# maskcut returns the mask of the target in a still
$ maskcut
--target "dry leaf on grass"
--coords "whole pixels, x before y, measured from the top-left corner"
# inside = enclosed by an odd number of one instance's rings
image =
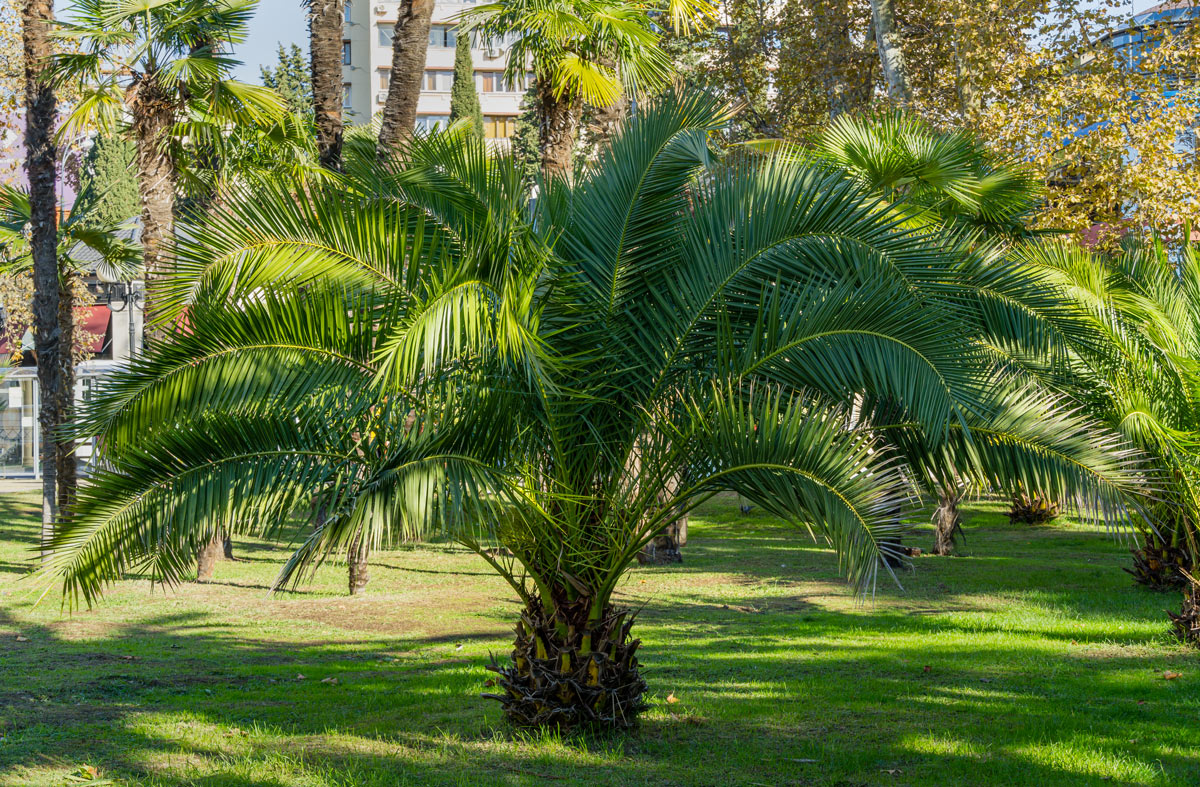
[[[678,700],[672,691],[668,696],[666,700],[668,704],[674,704],[678,702]]]
[[[1181,677],[1181,673],[1176,672],[1172,671],[1167,671],[1163,673],[1163,678],[1166,680],[1173,680]]]

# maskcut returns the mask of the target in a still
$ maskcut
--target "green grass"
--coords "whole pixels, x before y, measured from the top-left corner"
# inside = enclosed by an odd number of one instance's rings
[[[326,565],[306,592],[268,598],[265,591],[285,552],[262,542],[238,543],[239,563],[218,563],[217,584],[164,591],[135,580],[118,583],[97,610],[63,615],[52,597],[34,609],[31,583],[20,578],[37,533],[33,495],[7,495],[0,505],[0,785],[73,784],[92,768],[115,784],[280,787],[293,785],[500,784],[895,785],[1200,784],[1200,657],[1168,637],[1163,609],[1179,599],[1134,588],[1125,572],[1127,548],[1099,530],[1077,525],[1009,526],[993,504],[970,507],[963,558],[920,557],[902,579],[905,591],[883,586],[874,602],[858,603],[838,579],[834,559],[800,534],[757,512],[743,517],[730,499],[712,502],[693,521],[684,566],[634,569],[622,589],[625,602],[643,607],[636,627],[653,706],[635,734],[588,740],[510,733],[493,703],[480,699],[489,653],[505,654],[517,606],[479,559],[449,546],[427,546],[373,556],[367,597],[344,597],[344,568]],[[909,541],[929,542],[928,530]]]

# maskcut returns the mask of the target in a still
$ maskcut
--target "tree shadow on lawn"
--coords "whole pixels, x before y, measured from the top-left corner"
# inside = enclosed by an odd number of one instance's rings
[[[112,628],[102,639],[71,640],[0,610],[0,628],[20,630],[28,642],[0,646],[3,669],[0,782],[23,783],[38,753],[52,753],[67,769],[87,763],[133,783],[271,786],[326,774],[336,784],[512,784],[584,780],[593,784],[1017,784],[1098,783],[1114,771],[1162,768],[1166,783],[1197,783],[1200,760],[1178,710],[1193,718],[1200,696],[1190,683],[1162,681],[1155,673],[1163,659],[1123,655],[1070,662],[1044,641],[1000,641],[951,619],[881,612],[867,618],[814,605],[809,613],[749,615],[727,610],[695,616],[692,606],[673,601],[676,625],[645,622],[643,657],[655,704],[639,731],[621,737],[564,745],[552,736],[512,737],[495,706],[477,696],[484,689],[486,656],[475,646],[460,657],[449,642],[506,650],[508,639],[464,631],[438,637],[346,638],[299,644],[223,635],[213,612],[160,615]],[[762,598],[747,595],[725,600],[750,606]],[[664,703],[668,690],[680,701]]]

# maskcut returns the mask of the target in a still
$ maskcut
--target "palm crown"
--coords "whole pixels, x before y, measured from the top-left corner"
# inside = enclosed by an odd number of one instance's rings
[[[521,170],[476,142],[447,135],[415,139],[403,163],[348,172],[342,184],[260,187],[185,234],[166,293],[169,314],[187,313],[187,328],[111,379],[85,416],[82,431],[100,437],[106,463],[54,539],[50,570],[90,603],[107,580],[143,564],[166,581],[180,578],[195,548],[217,528],[270,533],[297,526],[293,515],[322,512],[278,580],[282,584],[363,536],[375,545],[438,527],[482,555],[525,603],[512,666],[497,668],[506,711],[520,724],[629,723],[643,705],[629,618],[612,606],[612,595],[633,557],[661,526],[716,492],[734,490],[831,544],[852,581],[869,588],[901,528],[912,472],[889,447],[902,439],[932,457],[950,442],[983,477],[1035,479],[1064,498],[1080,494],[1114,508],[1136,479],[1127,454],[1093,447],[1094,427],[1046,398],[1004,386],[993,355],[981,347],[971,316],[987,301],[965,248],[948,235],[906,231],[853,182],[782,156],[725,163],[711,140],[728,115],[706,96],[669,97],[642,111],[573,185],[546,182],[535,208],[525,201]],[[1022,285],[1011,269],[1009,291]]]

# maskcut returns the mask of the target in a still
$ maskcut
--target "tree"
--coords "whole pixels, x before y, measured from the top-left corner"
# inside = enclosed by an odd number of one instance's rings
[[[56,254],[57,236],[57,199],[55,188],[57,177],[57,150],[53,139],[57,110],[50,70],[53,48],[50,36],[53,13],[52,0],[24,0],[22,8],[22,28],[25,71],[25,168],[29,186],[29,224],[34,296],[33,315],[37,354],[44,361],[38,365],[38,381],[41,394],[38,417],[43,435],[56,435],[63,423],[63,404],[70,391],[64,390],[59,356],[62,351],[59,330],[60,294]],[[56,451],[54,441],[46,440],[41,444],[39,460],[42,477],[42,536],[43,554],[48,549],[57,516]]]
[[[137,174],[142,207],[142,241],[147,288],[145,312],[151,338],[162,338],[157,301],[158,282],[172,264],[169,245],[173,232],[179,163],[173,154],[176,126],[194,112],[219,121],[225,127],[277,123],[284,109],[273,91],[226,78],[237,62],[229,57],[227,48],[243,40],[256,0],[169,0],[144,7],[115,0],[97,0],[74,5],[56,34],[77,50],[56,56],[57,79],[78,84],[82,95],[63,129],[68,134],[97,122],[103,129],[128,134],[135,144]]]
[[[281,44],[278,48],[276,66],[264,66],[260,68],[261,77],[263,85],[276,91],[293,114],[299,115],[312,123],[315,116],[311,74],[311,65],[307,63],[303,52],[299,46],[293,43],[287,50]]]
[[[474,66],[471,53],[470,35],[462,35],[457,37],[453,81],[451,90],[450,121],[467,120],[473,133],[480,139],[484,138],[483,116],[474,80]]]
[[[896,512],[910,494],[906,471],[877,436],[892,428],[913,440],[967,440],[980,472],[1038,479],[1066,500],[1079,494],[1110,515],[1137,481],[1136,469],[1082,418],[1041,398],[1016,399],[990,384],[992,364],[960,316],[989,298],[964,272],[973,266],[949,235],[906,232],[849,181],[783,155],[723,163],[708,142],[730,117],[720,104],[702,95],[670,96],[643,108],[574,182],[543,180],[536,208],[527,202],[521,169],[462,134],[417,138],[393,169],[350,173],[344,183],[259,186],[180,242],[181,275],[172,282],[172,312],[187,309],[190,329],[110,379],[81,421],[83,433],[99,436],[105,463],[54,540],[50,566],[71,600],[94,602],[106,581],[137,565],[168,582],[179,576],[196,545],[222,527],[273,534],[297,525],[292,513],[320,510],[276,585],[298,582],[313,566],[364,538],[373,546],[436,527],[475,551],[509,583],[523,605],[511,664],[497,665],[497,698],[517,726],[628,726],[645,706],[630,613],[616,608],[612,595],[636,553],[665,525],[715,493],[732,490],[807,530],[836,550],[843,573],[861,589],[871,588],[903,525]],[[877,424],[846,418],[857,391],[870,411],[886,398],[895,417]],[[1103,458],[1085,462],[1054,449],[1061,439]],[[1036,446],[1012,432],[1018,422],[1041,429]],[[1023,287],[1020,269],[1003,267],[990,276]]]
[[[378,136],[378,155],[382,157],[394,156],[402,148],[402,143],[413,133],[427,53],[434,0],[401,0],[392,36],[392,63],[387,95]]]
[[[320,165],[332,170],[340,170],[343,135],[342,109],[344,101],[342,80],[344,0],[304,0],[307,7],[310,37],[311,85]]]
[[[881,64],[889,98],[899,105],[906,106],[910,103],[912,97],[907,68],[901,43],[901,37],[897,29],[896,21],[895,0],[871,0],[872,21]]]
[[[134,172],[135,146],[127,139],[114,135],[101,135],[96,138],[84,157],[80,171],[80,191],[73,207],[73,212],[80,212],[91,221],[106,225],[118,224],[139,215],[141,208],[137,178]]]

